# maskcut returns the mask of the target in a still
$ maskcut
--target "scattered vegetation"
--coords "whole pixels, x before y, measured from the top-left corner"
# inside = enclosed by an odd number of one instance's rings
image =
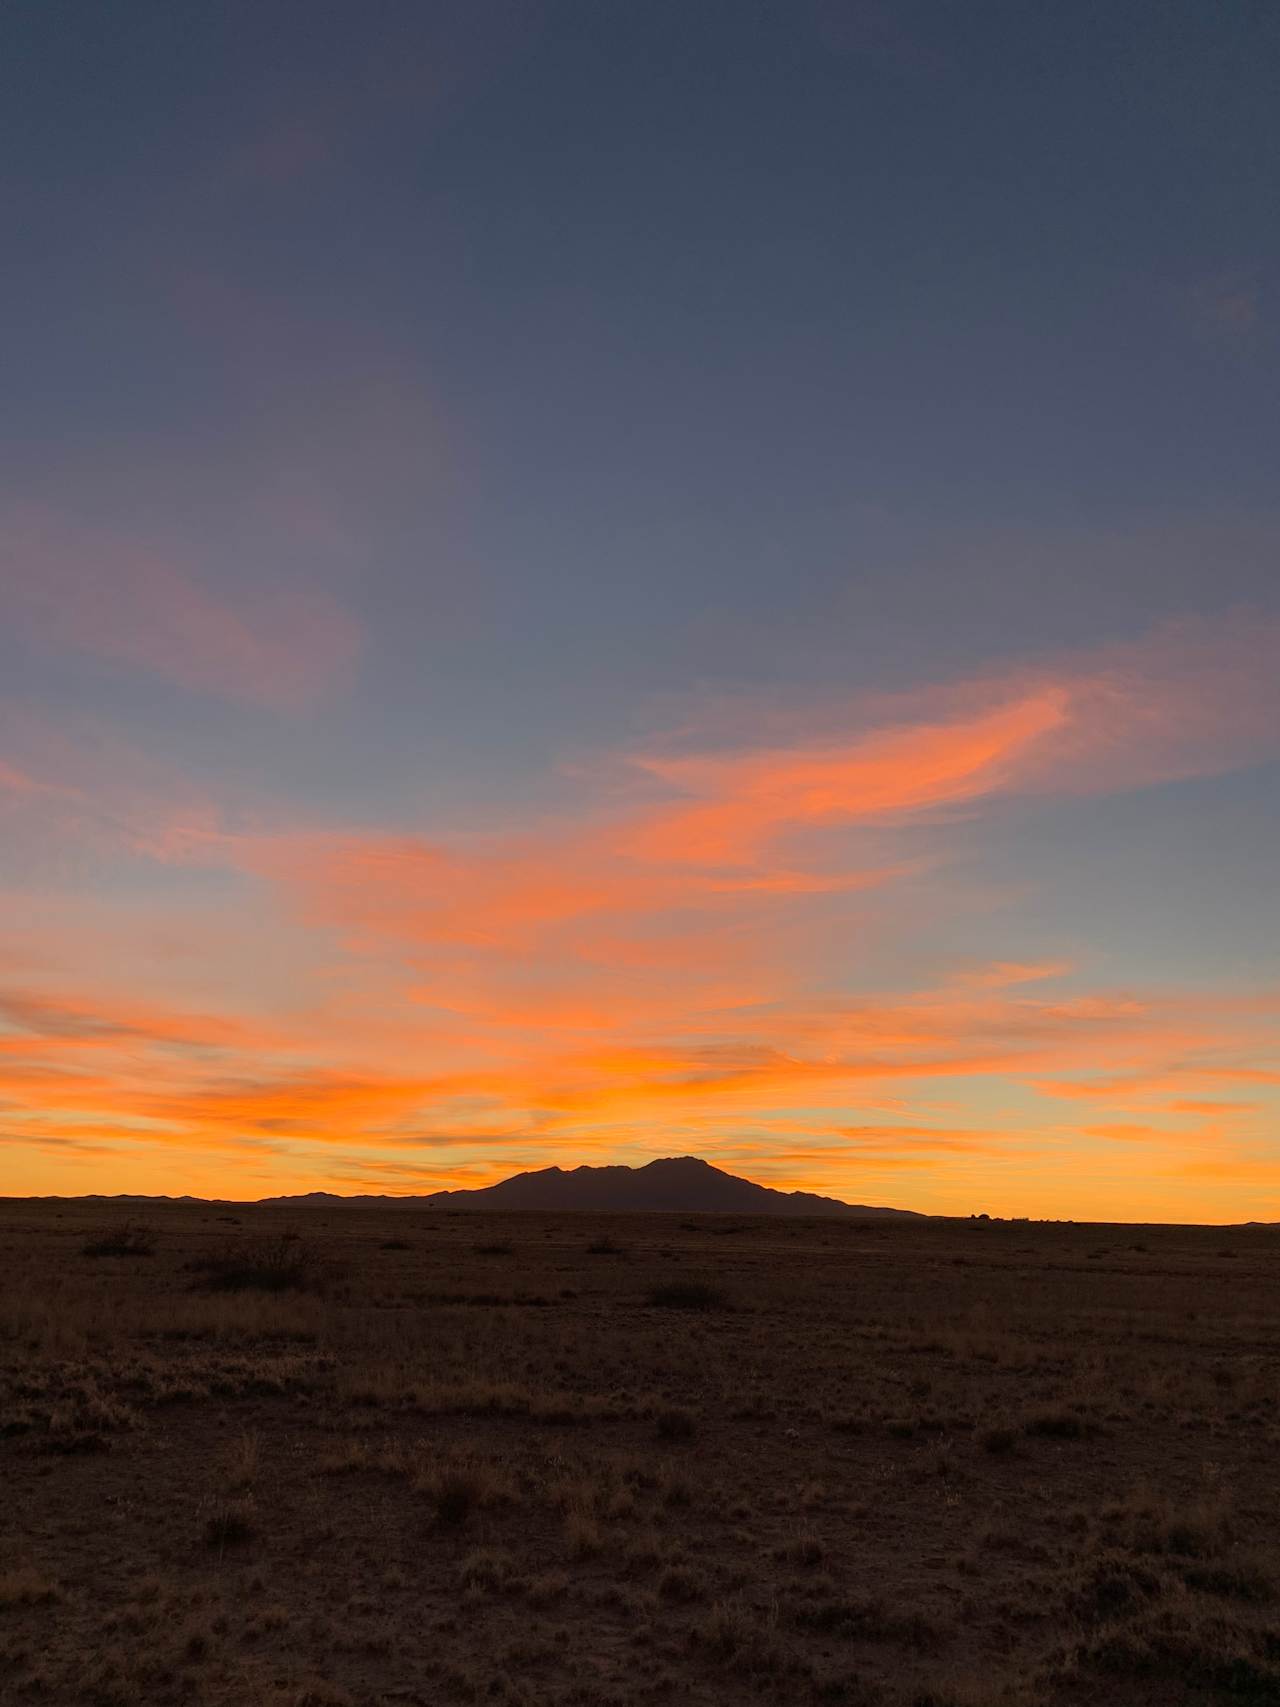
[[[234,1228],[203,1206],[161,1206],[149,1262],[81,1262],[79,1252],[104,1236],[102,1206],[0,1204],[0,1424],[6,1545],[0,1561],[0,1697],[54,1707],[242,1699],[281,1707],[421,1698],[512,1707],[626,1707],[636,1700],[718,1707],[1071,1707],[1094,1700],[1177,1707],[1280,1704],[1280,1551],[1271,1527],[1280,1341],[1273,1305],[1280,1240],[1263,1231],[1143,1228],[1141,1253],[1124,1234],[993,1222],[898,1224],[639,1218],[438,1216],[421,1239],[392,1210],[253,1210]]]

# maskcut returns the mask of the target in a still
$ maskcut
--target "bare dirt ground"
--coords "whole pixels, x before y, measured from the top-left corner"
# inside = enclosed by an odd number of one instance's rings
[[[157,1206],[121,1242],[124,1209],[7,1201],[0,1213],[0,1701],[331,1706],[372,1703],[846,1703],[902,1707],[1280,1702],[1280,1233],[1272,1230],[518,1215]]]

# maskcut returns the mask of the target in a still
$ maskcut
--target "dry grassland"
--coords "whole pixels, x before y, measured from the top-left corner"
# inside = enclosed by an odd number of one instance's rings
[[[0,1699],[5,1702],[337,1707],[378,1703],[616,1704],[845,1703],[860,1707],[1058,1707],[1067,1703],[1280,1703],[1280,1232],[1251,1230],[561,1216],[157,1206],[140,1227],[114,1206],[9,1203],[0,1204]]]

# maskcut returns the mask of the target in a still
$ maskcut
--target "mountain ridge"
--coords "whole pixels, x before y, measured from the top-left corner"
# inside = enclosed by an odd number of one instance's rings
[[[922,1218],[918,1211],[854,1203],[809,1192],[778,1190],[730,1173],[694,1156],[660,1158],[641,1166],[581,1164],[569,1170],[556,1166],[521,1172],[487,1187],[454,1189],[419,1195],[315,1192],[271,1196],[251,1201],[245,1206],[372,1205],[424,1209],[501,1209],[538,1211],[733,1213]],[[125,1194],[91,1194],[84,1200],[111,1202],[222,1202],[231,1200]]]

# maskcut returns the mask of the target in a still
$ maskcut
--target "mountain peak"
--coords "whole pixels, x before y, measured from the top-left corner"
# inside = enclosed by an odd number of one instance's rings
[[[800,1191],[780,1191],[732,1174],[699,1157],[688,1155],[655,1159],[637,1167],[621,1164],[582,1164],[567,1170],[554,1165],[521,1173],[488,1187],[439,1192],[428,1196],[389,1199],[406,1207],[547,1211],[713,1213],[860,1216],[914,1216],[913,1211],[845,1203],[841,1200]],[[335,1202],[329,1194],[316,1194],[263,1200],[276,1203]],[[372,1200],[360,1196],[335,1201],[358,1202]]]

